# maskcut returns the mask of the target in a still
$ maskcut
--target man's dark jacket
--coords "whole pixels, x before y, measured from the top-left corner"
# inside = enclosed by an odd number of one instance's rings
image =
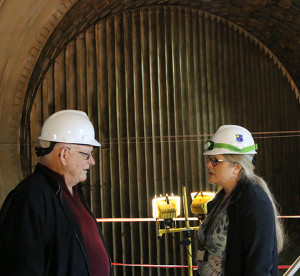
[[[68,275],[77,276],[90,276],[90,270],[86,251],[80,229],[75,219],[62,194],[61,185],[48,168],[38,164],[32,174],[21,182],[7,197],[2,207],[0,214],[0,275],[11,276],[37,275],[42,276],[64,276]],[[81,189],[78,189],[83,203],[92,215],[90,210],[83,198]],[[100,228],[98,227],[99,233],[106,248],[106,246]]]
[[[226,250],[225,276],[273,276],[278,275],[278,259],[276,233],[274,214],[271,202],[265,192],[256,184],[244,178],[238,182],[236,187],[232,193],[229,205],[227,209],[227,213],[229,221]],[[224,190],[221,190],[216,196],[214,200],[208,204],[208,213],[212,208],[224,195]]]

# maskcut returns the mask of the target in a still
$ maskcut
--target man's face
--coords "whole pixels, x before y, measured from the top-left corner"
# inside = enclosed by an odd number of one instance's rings
[[[92,152],[94,146],[86,145],[80,145],[70,144],[66,147],[67,155],[67,164],[65,168],[65,173],[64,173],[66,184],[69,186],[73,186],[79,183],[80,182],[85,181],[87,177],[87,172],[89,169],[90,165],[94,165],[95,161],[92,155],[88,155]]]

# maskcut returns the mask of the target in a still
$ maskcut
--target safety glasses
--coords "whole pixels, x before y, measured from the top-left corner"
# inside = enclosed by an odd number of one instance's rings
[[[88,153],[79,151],[75,149],[67,147],[66,147],[67,149],[78,153],[82,155],[85,160],[89,160],[90,158],[91,156],[92,158],[92,152]]]
[[[214,157],[208,156],[206,156],[206,160],[207,164],[209,161],[213,167],[216,167],[219,162],[231,162],[233,161],[226,160],[218,159]]]

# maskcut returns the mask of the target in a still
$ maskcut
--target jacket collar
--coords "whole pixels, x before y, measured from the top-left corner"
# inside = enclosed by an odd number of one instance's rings
[[[56,195],[61,191],[63,183],[65,183],[65,179],[64,176],[56,172],[45,166],[40,163],[38,163],[35,168],[35,172],[38,172],[43,174],[47,176],[51,180],[50,183],[49,182],[51,188]],[[83,196],[82,187],[85,185],[81,183],[81,182],[76,185],[77,190],[81,196]]]
[[[246,177],[242,177],[238,182],[231,195],[230,196],[230,203],[228,204],[231,204],[238,200],[238,199],[241,195],[242,191],[249,185],[249,181]],[[225,193],[224,189],[223,189],[217,193],[213,201],[209,202],[208,204],[208,208],[209,210],[216,204],[224,197]]]
[[[60,192],[61,188],[61,183],[64,182],[64,177],[58,173],[41,164],[42,163],[38,163],[35,168],[35,173],[41,173],[47,176],[50,180],[49,184],[51,188],[56,195]]]
[[[249,181],[244,175],[238,182],[234,190],[232,191],[230,203],[232,203],[236,201],[240,196],[242,192],[249,184]]]

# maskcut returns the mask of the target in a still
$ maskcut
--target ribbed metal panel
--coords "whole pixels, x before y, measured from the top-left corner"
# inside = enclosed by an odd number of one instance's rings
[[[271,57],[247,34],[230,23],[200,11],[173,7],[152,8],[129,11],[101,21],[71,42],[51,66],[38,90],[31,113],[30,138],[33,145],[27,149],[32,168],[36,161],[33,148],[37,141],[43,121],[55,111],[67,108],[84,110],[89,115],[102,145],[101,149],[95,149],[96,166],[92,167],[88,182],[92,188],[85,193],[96,215],[100,217],[152,217],[151,200],[155,195],[168,193],[181,194],[181,186],[186,184],[188,193],[198,190],[210,190],[214,187],[206,183],[206,171],[202,153],[205,140],[222,124],[240,124],[255,132],[300,129],[300,119],[292,114],[299,114],[300,109],[288,82]],[[103,223],[102,228],[113,257],[113,262],[164,264],[187,264],[185,250],[168,235],[161,240],[156,239],[154,223],[138,223]],[[296,211],[296,197],[288,193],[286,187],[299,178],[299,162],[294,170],[280,161],[299,150],[299,138],[260,139],[261,135],[256,135],[259,146],[259,172],[267,179],[276,195],[284,208],[292,204]],[[116,275],[186,275],[185,269],[122,268],[115,268]],[[197,248],[197,235],[193,234],[193,252]],[[182,239],[183,235],[175,234],[176,240]]]

